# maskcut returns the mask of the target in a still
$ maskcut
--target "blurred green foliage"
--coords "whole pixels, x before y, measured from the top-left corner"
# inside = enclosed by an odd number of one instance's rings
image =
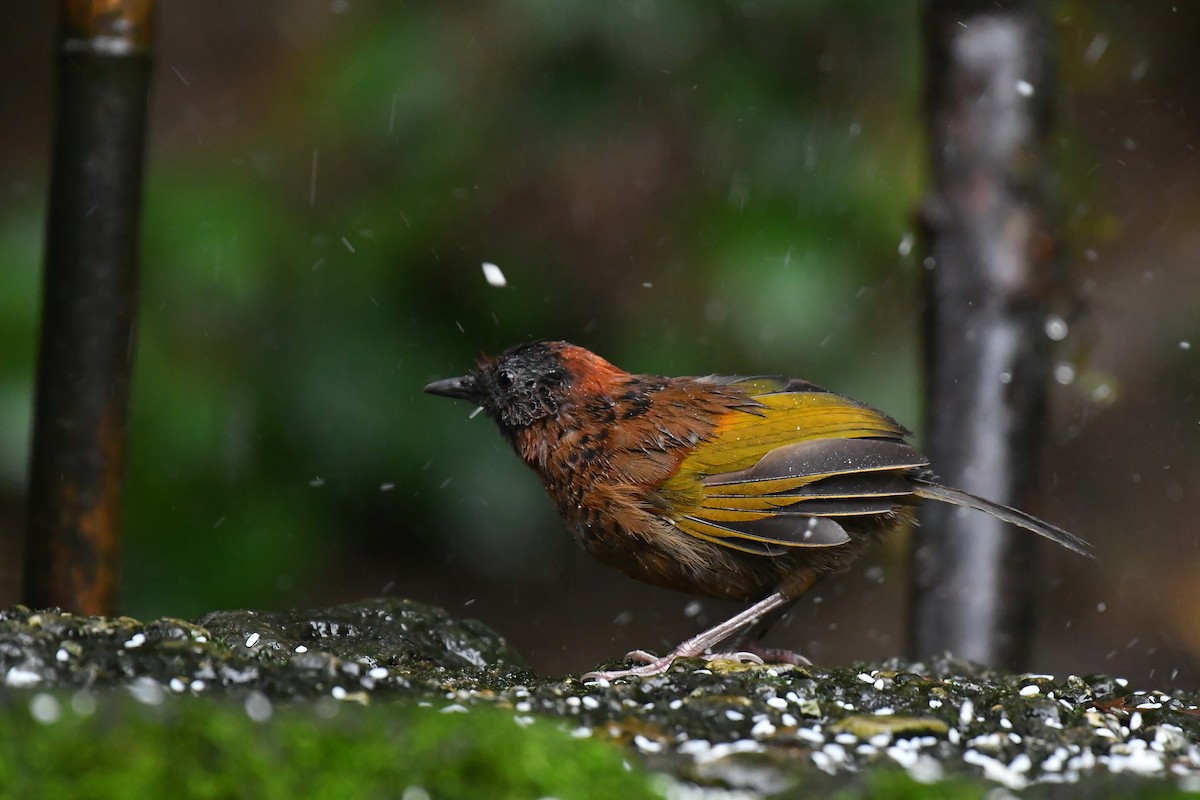
[[[674,2],[433,4],[356,3],[221,7],[265,43],[251,61],[210,46],[177,53],[165,36],[158,52],[143,229],[143,277],[128,475],[125,607],[136,615],[189,615],[216,607],[282,604],[322,596],[322,586],[388,560],[438,568],[459,552],[459,566],[519,578],[551,569],[569,545],[537,487],[484,422],[420,394],[424,382],[469,369],[475,356],[534,336],[573,339],[631,370],[668,373],[786,372],[833,385],[915,423],[915,266],[896,251],[908,234],[922,179],[916,53],[917,3],[807,1],[713,5]],[[0,218],[0,257],[8,268],[0,296],[0,415],[3,480],[18,487],[23,473],[31,389],[43,197],[34,192]],[[165,6],[162,22],[218,42],[229,22],[180,6]],[[479,269],[485,259],[503,267],[509,287],[489,287]],[[359,595],[381,590],[365,577]]]

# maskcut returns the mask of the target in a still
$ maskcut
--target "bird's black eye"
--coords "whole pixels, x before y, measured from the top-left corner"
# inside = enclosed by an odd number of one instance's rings
[[[511,389],[515,381],[515,376],[513,372],[509,370],[501,370],[497,375],[496,381],[498,386],[503,390]]]

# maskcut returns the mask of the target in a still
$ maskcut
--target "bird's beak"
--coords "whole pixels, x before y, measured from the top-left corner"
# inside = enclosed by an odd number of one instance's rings
[[[473,400],[475,399],[475,382],[471,375],[445,379],[431,383],[424,387],[423,391],[430,394],[451,398]]]

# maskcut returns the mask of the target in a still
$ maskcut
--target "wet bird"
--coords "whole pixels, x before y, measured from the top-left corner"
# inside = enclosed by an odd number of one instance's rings
[[[588,350],[562,341],[538,341],[515,346],[493,358],[483,358],[469,375],[429,383],[426,393],[474,402],[491,417],[518,454],[541,478],[549,495],[581,546],[599,560],[641,581],[698,595],[726,600],[754,601],[748,609],[688,640],[663,657],[636,650],[625,657],[640,664],[629,669],[589,673],[585,678],[613,678],[661,674],[678,658],[700,656],[740,631],[740,649],[780,657],[756,644],[771,623],[824,576],[844,569],[873,541],[913,520],[913,509],[920,500],[934,500],[982,511],[1087,556],[1088,543],[1027,513],[937,483],[926,458],[905,442],[910,432],[881,411],[802,380],[779,377],[668,377],[627,373]]]

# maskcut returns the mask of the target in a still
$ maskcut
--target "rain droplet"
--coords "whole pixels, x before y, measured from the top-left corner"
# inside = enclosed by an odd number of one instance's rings
[[[497,287],[505,287],[507,283],[505,276],[499,266],[491,262],[483,262],[481,266],[486,281],[490,286]]]
[[[84,717],[89,716],[95,712],[97,705],[97,701],[95,696],[90,690],[82,689],[72,695],[70,702],[72,710],[76,715]]]
[[[150,677],[139,677],[127,686],[128,691],[135,699],[143,704],[152,706],[159,705],[164,701],[165,693],[162,684]]]
[[[273,714],[273,706],[271,701],[264,693],[257,691],[252,691],[246,698],[244,702],[244,709],[247,716],[254,722],[263,723],[269,720]]]
[[[29,706],[31,716],[41,724],[53,724],[61,717],[61,705],[56,697],[47,693],[38,693],[32,699]]]
[[[1090,66],[1096,64],[1107,49],[1109,44],[1109,39],[1106,33],[1100,32],[1093,39],[1085,51],[1082,59]]]
[[[310,181],[309,202],[310,208],[314,207],[317,191],[317,180],[319,168],[319,149],[314,149],[312,153]]]
[[[1066,338],[1069,331],[1069,327],[1066,321],[1061,317],[1055,314],[1051,314],[1045,319],[1044,326],[1044,330],[1047,337],[1054,341],[1061,341]]]

